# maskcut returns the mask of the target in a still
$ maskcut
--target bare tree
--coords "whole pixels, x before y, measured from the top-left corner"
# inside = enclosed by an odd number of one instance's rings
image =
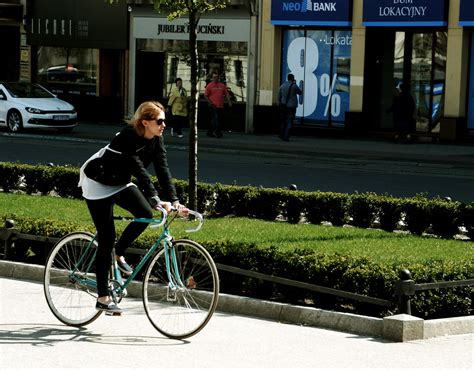
[[[197,35],[198,24],[202,14],[217,9],[225,8],[230,2],[229,0],[154,0],[154,9],[161,13],[168,13],[168,21],[187,16],[188,18],[189,40],[190,69],[191,71],[191,89],[189,119],[189,159],[188,176],[189,186],[188,190],[189,200],[188,206],[193,209],[197,209],[197,185],[198,163],[198,138],[197,123],[198,101],[198,75],[199,69]]]

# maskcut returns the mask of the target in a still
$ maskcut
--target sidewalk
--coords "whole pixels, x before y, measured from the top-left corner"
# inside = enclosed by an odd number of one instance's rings
[[[85,327],[78,328],[62,325],[52,314],[47,306],[41,283],[0,277],[0,289],[3,294],[0,306],[1,321],[0,340],[0,369],[32,368],[59,368],[119,369],[128,368],[180,368],[285,368],[410,369],[414,368],[433,369],[473,369],[473,334],[452,335],[400,343],[389,341],[369,335],[358,335],[332,330],[289,324],[222,312],[216,312],[206,327],[195,336],[183,341],[167,339],[153,328],[145,316],[141,300],[127,297],[121,304],[127,312],[120,317],[103,316]]]
[[[225,132],[222,139],[206,137],[206,130],[199,130],[198,137],[198,145],[201,150],[221,150],[239,152],[252,152],[266,154],[290,156],[337,160],[373,160],[403,162],[411,162],[415,165],[426,164],[437,164],[469,169],[474,169],[474,145],[468,144],[417,142],[410,144],[397,144],[388,140],[364,138],[341,138],[309,136],[292,136],[290,142],[284,142],[275,135],[263,134],[249,134],[233,132]],[[81,122],[71,136],[84,139],[109,141],[111,137],[125,125],[124,123],[93,123]],[[184,138],[172,137],[168,128],[165,132],[165,141],[167,146],[188,147],[188,130],[184,130]]]

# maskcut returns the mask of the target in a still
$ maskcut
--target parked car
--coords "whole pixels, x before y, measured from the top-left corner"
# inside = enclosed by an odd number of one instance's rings
[[[0,126],[6,126],[9,131],[13,132],[17,132],[25,128],[56,128],[61,131],[71,131],[77,124],[77,113],[74,106],[58,98],[44,87],[38,84],[34,84],[26,82],[0,82]]]

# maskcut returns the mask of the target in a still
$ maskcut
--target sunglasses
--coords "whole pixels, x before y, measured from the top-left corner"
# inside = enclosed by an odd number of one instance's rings
[[[159,126],[160,125],[166,124],[166,120],[164,119],[157,119],[155,120]]]

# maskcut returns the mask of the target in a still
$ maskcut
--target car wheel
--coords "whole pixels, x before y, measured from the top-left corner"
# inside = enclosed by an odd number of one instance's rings
[[[10,132],[17,132],[21,130],[23,126],[21,113],[16,110],[13,110],[8,113],[7,118],[7,127]]]

